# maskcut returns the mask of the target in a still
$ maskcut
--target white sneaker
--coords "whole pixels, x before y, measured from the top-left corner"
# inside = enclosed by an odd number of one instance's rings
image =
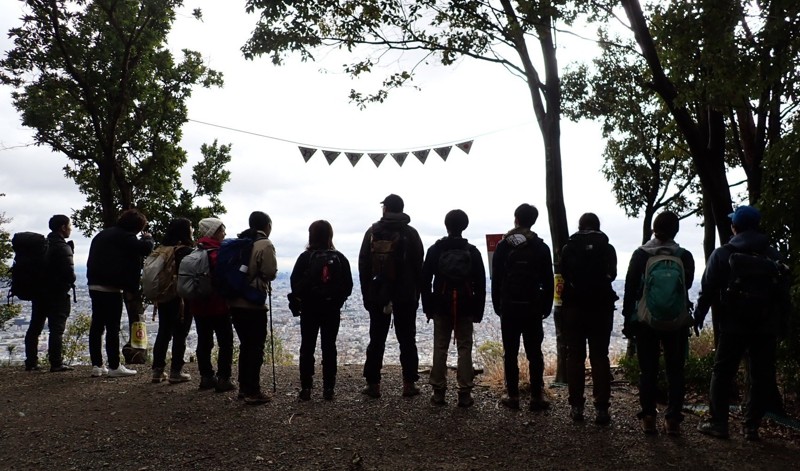
[[[117,369],[110,369],[108,372],[108,376],[113,378],[120,377],[130,376],[135,375],[138,371],[126,368],[125,366],[120,364]]]
[[[100,377],[104,375],[108,375],[109,374],[109,370],[104,366],[93,366],[92,370],[91,377]]]

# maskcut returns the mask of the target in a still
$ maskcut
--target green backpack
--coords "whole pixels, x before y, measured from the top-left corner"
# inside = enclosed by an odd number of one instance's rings
[[[643,288],[642,296],[637,305],[637,316],[639,321],[659,331],[673,331],[690,324],[691,317],[689,312],[685,281],[684,267],[681,259],[684,249],[680,248],[674,251],[663,247],[648,259],[646,265],[642,282]]]

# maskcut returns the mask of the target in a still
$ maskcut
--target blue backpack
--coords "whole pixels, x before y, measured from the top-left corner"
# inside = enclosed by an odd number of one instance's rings
[[[267,294],[251,285],[253,279],[248,273],[248,268],[255,240],[250,238],[223,239],[217,254],[217,264],[212,273],[214,284],[221,296],[227,299],[242,298],[249,302],[261,305],[265,303]]]

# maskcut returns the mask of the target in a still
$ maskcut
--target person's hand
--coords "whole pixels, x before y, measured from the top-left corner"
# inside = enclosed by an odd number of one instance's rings
[[[635,339],[636,335],[635,334],[635,322],[631,321],[626,318],[623,325],[622,332],[623,336],[627,339]]]

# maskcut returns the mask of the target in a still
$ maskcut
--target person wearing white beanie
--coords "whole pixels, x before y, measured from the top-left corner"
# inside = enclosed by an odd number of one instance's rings
[[[223,222],[217,218],[210,217],[202,219],[199,223],[198,234],[201,238],[204,237],[213,237],[220,227],[224,226]]]

